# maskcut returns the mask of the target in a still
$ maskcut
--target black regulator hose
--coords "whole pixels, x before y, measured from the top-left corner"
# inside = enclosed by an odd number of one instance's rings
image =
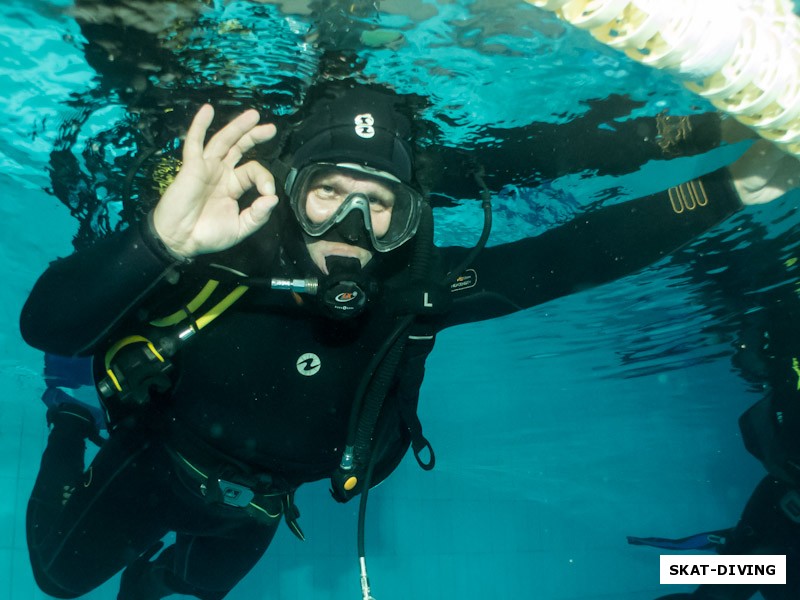
[[[474,178],[481,189],[481,204],[484,214],[484,223],[481,235],[478,241],[471,251],[459,265],[448,273],[445,279],[447,285],[452,284],[459,275],[465,271],[483,249],[488,241],[491,232],[493,216],[492,216],[491,193],[487,186],[483,177],[483,168],[473,174]]]
[[[434,242],[433,219],[431,206],[428,202],[424,202],[421,210],[420,225],[417,232],[414,252],[410,268],[412,279],[416,281],[425,280],[429,277],[431,267]]]
[[[375,453],[370,452],[371,447],[379,441],[384,432],[379,431],[372,440],[385,397],[396,373],[405,348],[407,330],[413,323],[416,316],[412,314],[401,317],[395,328],[374,356],[361,382],[355,397],[348,430],[347,443],[352,448],[355,460],[361,462],[367,457],[367,466],[360,495],[357,534],[357,547],[359,559],[362,600],[373,600],[367,573],[365,543],[365,523],[368,498],[376,462]],[[415,244],[415,249],[410,269],[413,281],[424,281],[429,276],[432,260],[433,236],[432,210],[425,202]],[[365,413],[360,415],[363,404]]]
[[[379,441],[385,432],[381,430],[374,434],[385,397],[396,373],[405,348],[406,332],[416,319],[414,314],[401,317],[398,324],[373,358],[360,384],[356,394],[348,428],[347,445],[352,448],[355,460],[360,461],[367,457],[367,467],[362,484],[359,506],[357,533],[357,546],[360,565],[362,600],[373,600],[366,567],[365,524],[368,496],[377,459],[374,452],[369,452],[371,446]],[[426,203],[423,208],[420,230],[417,234],[415,250],[411,266],[412,281],[427,281],[431,269],[433,241],[433,222],[431,207]],[[471,263],[487,243],[492,226],[491,195],[481,175],[475,174],[476,179],[482,188],[482,207],[484,211],[484,226],[478,242],[461,264],[447,275],[445,285],[449,286]],[[360,414],[364,405],[364,415]]]
[[[374,455],[370,457],[365,477],[365,486],[361,493],[359,501],[359,506],[357,530],[357,549],[359,558],[360,572],[360,578],[362,593],[362,600],[374,600],[371,594],[371,589],[368,576],[366,562],[365,537],[365,524],[368,496],[371,482],[376,461]],[[380,435],[376,437],[376,441],[380,439]]]

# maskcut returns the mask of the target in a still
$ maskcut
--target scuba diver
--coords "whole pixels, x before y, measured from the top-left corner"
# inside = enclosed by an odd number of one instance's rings
[[[660,259],[750,203],[774,199],[793,185],[768,149],[746,154],[734,165],[647,197],[597,210],[536,237],[486,248],[491,212],[487,189],[483,204],[487,223],[476,247],[435,247],[430,207],[416,177],[412,119],[398,94],[381,87],[342,81],[318,86],[286,135],[280,159],[264,165],[250,154],[276,136],[276,128],[248,109],[206,140],[215,112],[209,104],[199,108],[185,137],[182,167],[153,210],[144,219],[50,265],[37,282],[21,313],[21,331],[26,342],[50,354],[94,357],[93,378],[102,401],[105,423],[80,403],[54,400],[47,413],[50,434],[27,510],[29,556],[38,586],[47,594],[61,598],[81,597],[123,569],[119,600],[155,600],[177,592],[206,600],[222,599],[264,554],[282,519],[302,539],[294,493],[302,484],[329,478],[334,499],[344,502],[361,495],[359,547],[363,598],[370,597],[363,550],[363,516],[368,490],[392,472],[410,447],[422,468],[431,469],[436,459],[416,415],[425,363],[439,331],[456,325],[498,317],[624,276]],[[109,431],[91,465],[84,466],[85,439],[97,439],[102,425]],[[161,539],[174,531],[176,542],[161,551]]]
[[[754,231],[747,243],[729,241],[728,248],[709,240],[718,251],[715,256],[700,251],[688,267],[689,276],[702,285],[697,302],[715,309],[709,333],[730,339],[735,352],[732,359],[733,367],[761,398],[740,415],[739,427],[746,450],[763,464],[766,474],[755,486],[736,524],[728,528],[696,534],[682,539],[629,537],[629,543],[679,551],[712,551],[722,555],[786,555],[786,584],[702,584],[693,591],[662,596],[658,600],[747,600],[759,593],[766,600],[794,600],[800,597],[800,402],[800,365],[798,361],[797,340],[800,333],[800,307],[798,303],[800,264],[793,254],[798,246],[798,231],[790,229],[779,235],[761,226],[762,231]]]

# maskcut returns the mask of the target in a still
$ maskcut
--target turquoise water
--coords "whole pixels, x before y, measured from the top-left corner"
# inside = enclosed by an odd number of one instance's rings
[[[411,459],[371,496],[366,542],[374,596],[379,600],[445,598],[471,600],[499,596],[552,600],[653,598],[670,590],[658,588],[658,552],[626,545],[626,534],[678,536],[733,524],[762,470],[742,447],[735,419],[761,395],[757,379],[745,379],[734,363],[745,317],[794,285],[782,264],[797,255],[797,192],[767,206],[746,210],[674,257],[626,279],[502,319],[445,331],[430,359],[420,416],[439,457],[435,472],[422,473]],[[320,63],[321,47],[335,42],[358,51],[367,77],[431,99],[426,118],[440,131],[439,144],[474,150],[502,143],[502,133],[535,121],[564,124],[587,112],[585,101],[621,92],[642,103],[632,116],[707,110],[665,75],[637,66],[524,4],[504,0],[443,2],[385,2],[381,13],[343,19],[347,27],[314,28],[301,2],[218,2],[201,15],[199,32],[175,46],[182,61],[193,66],[197,84],[275,92],[276,112],[287,111]],[[10,2],[0,15],[0,101],[5,117],[0,126],[2,260],[7,275],[2,291],[0,435],[0,519],[0,594],[13,600],[45,598],[34,586],[24,545],[24,509],[45,440],[40,353],[25,346],[17,333],[17,314],[34,280],[52,258],[70,253],[78,222],[49,189],[48,156],[79,104],[90,108],[74,150],[109,162],[131,150],[128,142],[101,145],[104,135],[126,119],[121,96],[103,85],[82,55],[82,35],[65,2]],[[355,544],[356,507],[335,505],[321,483],[302,490],[298,497],[308,541],[302,545],[282,529],[264,560],[231,595],[230,599],[353,598],[359,594]],[[535,188],[516,186],[497,190],[494,244],[539,233],[566,215],[613,196],[615,202],[646,193],[712,169],[741,149],[733,148],[702,157],[649,165],[622,178],[582,172]],[[477,238],[481,220],[475,203],[468,200],[437,210],[437,242],[447,244]],[[193,14],[190,3],[152,17],[159,27]],[[113,222],[121,203],[111,193],[93,218]],[[117,597],[115,580],[86,597],[107,600]],[[153,84],[167,94],[178,84],[164,77]]]

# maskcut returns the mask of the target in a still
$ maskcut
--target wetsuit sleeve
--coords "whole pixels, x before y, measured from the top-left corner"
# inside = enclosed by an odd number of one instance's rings
[[[739,210],[742,206],[727,169],[721,169],[703,177],[646,197],[594,211],[536,237],[484,249],[451,288],[453,306],[446,320],[445,326],[497,317],[623,277],[661,259]],[[468,249],[444,248],[443,253],[445,264],[456,265]]]
[[[602,175],[619,175],[636,171],[649,161],[698,155],[718,147],[722,138],[720,114],[715,112],[685,116],[673,116],[663,113],[656,116],[624,119],[638,104],[623,96],[611,96],[603,100],[590,102],[590,110],[585,114],[566,123],[534,123],[516,129],[485,129],[487,142],[479,143],[470,151],[438,146],[423,154],[421,178],[434,193],[452,198],[478,198],[483,191],[475,179],[464,174],[473,173],[478,165],[489,188],[498,188],[511,182],[549,181],[568,174],[589,171]],[[535,161],[531,160],[531,151],[535,152]],[[502,138],[502,144],[495,143]]]
[[[67,356],[89,354],[122,322],[158,290],[168,288],[167,277],[180,262],[168,253],[151,231],[147,222],[135,224],[119,234],[115,234],[72,256],[54,261],[36,283],[22,310],[20,324],[22,336],[28,344],[44,351]]]

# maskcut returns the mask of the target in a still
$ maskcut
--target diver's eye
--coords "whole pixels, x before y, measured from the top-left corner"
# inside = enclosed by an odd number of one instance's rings
[[[384,210],[389,209],[393,206],[394,202],[393,198],[375,195],[368,196],[368,201],[372,210]]]

